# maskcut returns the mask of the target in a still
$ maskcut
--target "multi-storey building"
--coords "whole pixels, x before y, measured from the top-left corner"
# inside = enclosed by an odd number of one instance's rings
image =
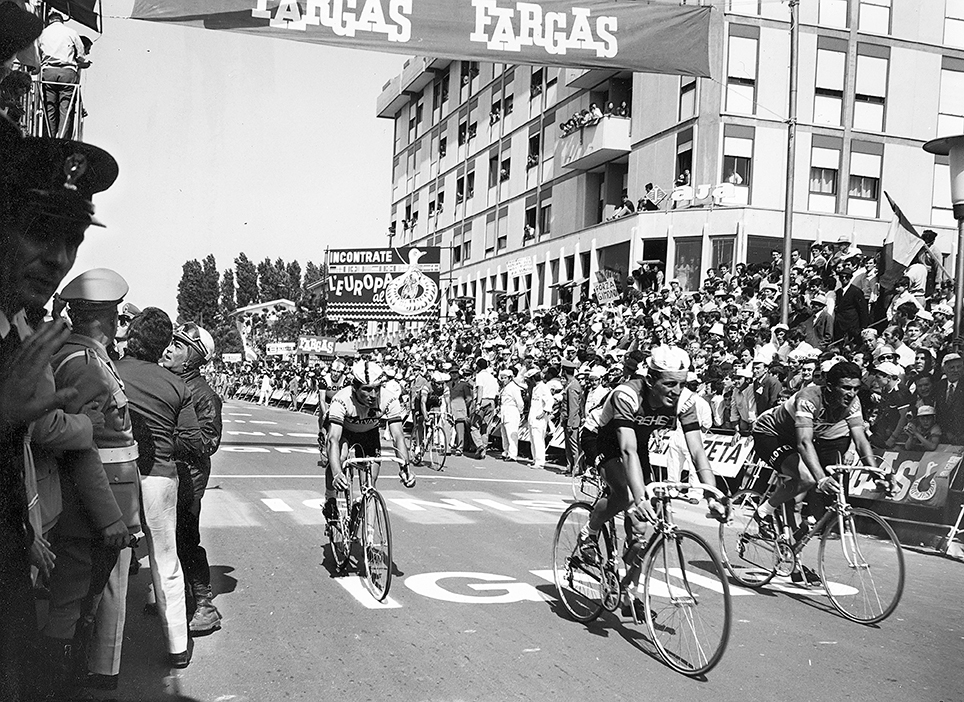
[[[768,260],[782,245],[787,163],[790,28],[787,4],[765,0],[727,0],[716,4],[724,16],[716,41],[720,58],[713,77],[699,79],[613,70],[580,70],[414,58],[384,88],[377,102],[377,116],[395,120],[390,243],[443,246],[443,286],[449,301],[462,297],[479,312],[501,303],[503,293],[520,309],[571,303],[592,292],[599,270],[624,278],[643,261],[654,261],[693,290],[709,266]],[[934,228],[950,268],[954,245],[947,159],[923,152],[922,143],[939,135],[964,133],[964,0],[805,0],[800,5],[798,115],[793,202],[793,243],[806,258],[809,242],[851,240],[868,253],[881,248],[891,217],[885,189],[918,228]],[[565,134],[560,125],[595,104],[604,112],[610,103],[617,109],[625,102],[630,116],[609,116]],[[658,209],[615,218],[624,192],[635,204],[652,182]],[[670,196],[681,173],[693,189]]]

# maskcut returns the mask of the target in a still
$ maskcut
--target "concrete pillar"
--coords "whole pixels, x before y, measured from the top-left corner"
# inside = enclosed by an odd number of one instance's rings
[[[666,228],[667,249],[666,252],[666,277],[667,282],[676,277],[675,264],[675,240],[673,234],[673,228],[672,224],[668,224]]]
[[[590,258],[589,281],[589,294],[592,298],[597,282],[597,274],[599,270],[599,264],[597,246],[597,238],[593,237],[590,243]]]

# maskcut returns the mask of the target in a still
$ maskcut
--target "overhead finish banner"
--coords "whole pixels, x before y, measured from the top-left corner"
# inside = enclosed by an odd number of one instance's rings
[[[367,50],[465,60],[592,68],[625,69],[641,72],[710,77],[711,7],[665,2],[590,0],[576,4],[569,0],[542,0],[538,2],[519,2],[515,0],[209,0],[136,0],[131,16],[136,19],[165,22]]]
[[[329,317],[355,321],[430,321],[438,318],[440,295],[440,247],[399,247],[374,249],[332,249],[327,252],[327,313]]]

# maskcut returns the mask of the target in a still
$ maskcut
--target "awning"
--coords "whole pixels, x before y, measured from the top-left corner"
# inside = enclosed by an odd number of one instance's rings
[[[73,20],[99,33],[102,33],[100,0],[47,0],[48,9],[57,9]]]
[[[369,0],[309,3],[281,0],[136,0],[131,14],[132,18],[377,51],[453,59],[586,68],[623,69],[641,72],[710,77],[710,46],[711,22],[722,22],[721,13],[710,6],[682,5],[677,2],[617,2],[613,0],[588,0],[579,3],[563,0],[518,3],[508,0],[422,0],[412,3]],[[86,4],[95,0],[75,0]]]

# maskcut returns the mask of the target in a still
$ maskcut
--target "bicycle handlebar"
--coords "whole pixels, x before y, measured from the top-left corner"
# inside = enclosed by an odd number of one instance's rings
[[[691,503],[696,504],[699,499],[694,499],[684,494],[686,491],[695,490],[702,491],[704,494],[709,493],[719,501],[724,502],[728,499],[720,490],[712,486],[704,484],[695,484],[679,482],[654,482],[646,485],[647,495],[651,498],[656,496],[661,491],[670,493],[668,497],[687,500]],[[678,494],[671,494],[674,490]]]
[[[396,456],[380,455],[382,456],[368,457],[353,457],[342,461],[342,467],[357,465],[364,463],[388,461],[403,465],[404,461]]]
[[[824,467],[829,473],[858,472],[864,472],[878,475],[884,478],[889,478],[893,475],[892,471],[876,467],[859,465],[832,464]]]

